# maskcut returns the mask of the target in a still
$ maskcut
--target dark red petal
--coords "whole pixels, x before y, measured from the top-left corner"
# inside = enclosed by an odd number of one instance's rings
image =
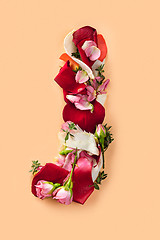
[[[86,87],[85,84],[82,84],[76,83],[75,78],[76,73],[71,69],[69,61],[67,61],[64,66],[60,69],[60,71],[57,76],[56,76],[54,80],[57,82],[60,87],[67,91],[73,92],[77,93],[77,92],[82,90]]]
[[[78,165],[75,169],[73,175],[73,200],[79,203],[84,204],[84,203],[94,190],[94,188],[91,173],[92,169],[92,165],[90,161],[86,160],[88,159],[84,157],[79,159],[78,158],[77,165]]]
[[[66,170],[52,163],[47,163],[34,177],[32,181],[32,192],[36,197],[36,190],[35,186],[39,180],[44,180],[49,181],[54,183],[58,183],[62,184],[64,179],[65,179],[69,172]]]
[[[97,43],[97,33],[96,29],[93,28],[89,26],[84,26],[73,33],[73,41],[76,46],[77,46],[80,41],[85,40],[91,40]]]
[[[92,114],[90,110],[80,110],[76,108],[73,104],[69,103],[66,104],[63,111],[63,118],[65,122],[67,121],[71,121],[79,125],[82,129],[87,131],[88,132],[94,133],[96,128],[96,125],[100,124],[103,122],[105,115],[105,110],[104,108],[99,102],[95,101],[91,103],[94,105],[94,110]]]

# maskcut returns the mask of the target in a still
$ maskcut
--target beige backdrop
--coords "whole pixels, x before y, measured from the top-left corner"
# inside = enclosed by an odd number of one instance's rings
[[[90,1],[83,0],[79,1],[29,0],[0,0],[0,70],[1,92],[0,96],[1,112],[0,123],[1,147],[1,199],[1,239],[6,240],[14,239],[18,240],[39,239],[75,239],[142,240],[159,240],[160,212],[159,174],[160,170],[159,141],[160,130],[159,126],[160,120],[159,108],[160,98],[160,69],[159,64],[160,54],[159,11],[160,5],[159,0],[108,0]],[[108,98],[105,106],[106,110],[106,121],[113,126],[113,132],[115,139],[106,154],[108,179],[104,182],[99,192],[95,191],[84,206],[74,203],[68,207],[51,200],[42,201],[34,197],[30,191],[31,176],[29,172],[32,160],[38,160],[42,163],[51,162],[57,154],[59,145],[57,135],[62,122],[61,114],[64,103],[61,88],[52,80],[58,72],[60,63],[58,59],[63,52],[63,40],[67,32],[85,25],[91,25],[104,35],[109,49],[105,69],[105,75],[112,80],[108,89]]]

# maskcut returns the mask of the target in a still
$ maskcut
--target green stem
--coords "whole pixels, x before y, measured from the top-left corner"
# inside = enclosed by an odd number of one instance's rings
[[[70,187],[72,179],[73,172],[77,161],[77,148],[76,150],[75,157],[74,161],[71,172],[69,178],[67,182],[68,182],[68,186]]]
[[[103,161],[103,170],[105,167],[104,154],[104,149],[102,149],[102,153]]]
[[[104,138],[100,139],[100,145],[102,153],[103,163],[103,170],[105,168],[105,164],[104,155]]]

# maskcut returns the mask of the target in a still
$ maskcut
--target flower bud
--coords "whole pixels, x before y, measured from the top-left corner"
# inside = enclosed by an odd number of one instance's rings
[[[57,199],[60,203],[68,205],[71,204],[71,203],[73,199],[73,193],[71,189],[69,187],[68,189],[64,186],[57,188],[53,193],[53,199]]]
[[[36,188],[36,194],[38,198],[43,199],[47,197],[51,197],[53,192],[56,188],[60,186],[60,184],[58,183],[54,184],[51,182],[46,181],[44,180],[40,180],[40,182],[39,180],[35,186]]]
[[[105,138],[106,134],[106,130],[102,124],[98,124],[98,127],[97,125],[95,135],[97,138],[102,138],[100,137]]]

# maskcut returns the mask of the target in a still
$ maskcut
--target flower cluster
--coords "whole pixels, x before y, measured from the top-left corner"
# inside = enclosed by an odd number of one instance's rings
[[[32,193],[40,199],[49,198],[57,199],[61,203],[68,205],[73,201],[83,204],[95,189],[99,189],[99,184],[108,176],[100,169],[105,166],[104,155],[105,151],[113,140],[110,128],[106,125],[102,125],[105,115],[104,103],[106,98],[106,90],[109,83],[109,79],[105,79],[104,72],[104,68],[105,58],[107,54],[107,48],[106,43],[102,35],[97,33],[96,29],[89,26],[85,26],[75,31],[70,32],[66,37],[64,41],[64,47],[66,52],[59,57],[64,63],[54,80],[63,90],[64,99],[66,104],[63,110],[63,116],[64,122],[59,133],[59,138],[61,145],[59,154],[54,163],[47,163],[44,167],[37,161],[33,161],[31,170],[34,175],[32,183]]]

